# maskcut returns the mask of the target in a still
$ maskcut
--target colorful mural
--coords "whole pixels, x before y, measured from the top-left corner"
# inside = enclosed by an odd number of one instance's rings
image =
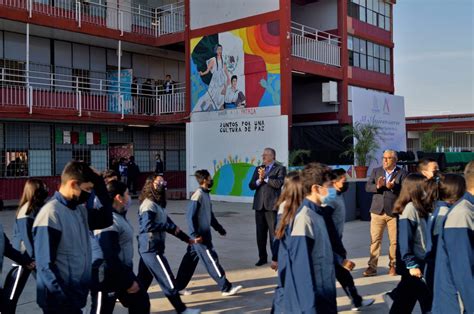
[[[280,54],[279,21],[251,26],[222,33],[191,39],[191,107],[193,113],[215,112],[233,109],[242,112],[247,111],[241,109],[252,109],[252,113],[262,107],[280,107]],[[268,110],[261,114],[268,116]],[[274,110],[275,114],[279,114],[279,110]]]

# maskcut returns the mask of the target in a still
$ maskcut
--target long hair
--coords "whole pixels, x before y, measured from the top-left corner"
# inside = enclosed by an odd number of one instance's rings
[[[439,182],[439,199],[448,203],[452,204],[459,200],[464,194],[466,190],[466,184],[465,180],[461,175],[455,174],[448,174],[441,175]]]
[[[400,194],[394,205],[393,213],[399,215],[403,213],[404,209],[408,203],[412,202],[421,217],[427,217],[432,211],[437,194],[433,191],[437,189],[436,180],[427,180],[423,175],[416,173],[412,173],[403,180]]]
[[[148,177],[142,189],[142,191],[139,197],[140,204],[141,203],[146,199],[148,199],[154,202],[163,208],[166,208],[167,201],[166,200],[166,192],[163,186],[163,189],[155,189],[154,186],[154,182],[157,177],[162,176],[158,174],[155,174]]]
[[[275,233],[276,238],[279,239],[283,238],[286,228],[294,219],[297,210],[300,206],[304,198],[304,191],[302,181],[299,172],[293,172],[288,175],[285,180],[283,191],[277,203],[277,207],[284,203],[284,211],[277,229]]]
[[[31,178],[26,181],[22,195],[18,206],[17,215],[20,209],[28,202],[28,207],[25,214],[30,215],[32,212],[36,215],[40,208],[43,206],[48,195],[48,191],[46,186],[42,180],[34,178]]]

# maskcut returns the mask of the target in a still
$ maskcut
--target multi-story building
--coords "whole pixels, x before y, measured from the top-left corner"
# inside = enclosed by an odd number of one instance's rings
[[[311,147],[319,161],[334,163],[343,148],[340,126],[351,122],[351,86],[390,93],[394,93],[392,17],[394,0],[236,0],[232,1],[186,0],[182,2],[167,0],[79,0],[0,0],[0,199],[17,199],[27,176],[42,176],[54,189],[63,166],[71,159],[85,160],[100,170],[109,167],[114,159],[133,155],[142,172],[154,171],[155,155],[159,153],[164,161],[170,187],[176,189],[185,187],[186,153],[185,125],[191,115],[191,39],[210,34],[225,32],[265,23],[272,23],[279,47],[279,101],[282,115],[288,116],[290,150]],[[164,86],[166,76],[170,74],[173,84]]]

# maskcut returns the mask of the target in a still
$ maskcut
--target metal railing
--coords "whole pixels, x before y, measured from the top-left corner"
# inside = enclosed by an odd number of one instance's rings
[[[30,17],[35,14],[45,15],[74,20],[80,28],[83,23],[92,24],[121,31],[120,32],[122,36],[124,32],[131,32],[143,35],[157,37],[162,35],[184,31],[184,2],[179,2],[155,8],[146,6],[141,4],[124,4],[117,0],[111,0],[107,1],[101,0],[0,0],[0,7],[5,6],[28,11]]]
[[[341,46],[341,37],[322,31],[292,21],[291,29],[292,55],[300,58],[334,66],[340,67]]]
[[[155,86],[145,82],[119,82],[107,79],[91,77],[102,76],[106,77],[107,73],[97,72],[89,72],[89,75],[72,75],[73,69],[54,67],[55,70],[61,69],[63,73],[56,73],[32,70],[28,74],[25,69],[2,67],[0,71],[0,107],[7,106],[26,106],[31,114],[37,109],[51,109],[74,110],[80,117],[84,111],[116,113],[125,118],[126,115],[148,115],[152,116],[185,112],[185,83],[174,83],[171,88],[167,90],[161,85]],[[42,68],[38,65],[30,64],[30,68]]]

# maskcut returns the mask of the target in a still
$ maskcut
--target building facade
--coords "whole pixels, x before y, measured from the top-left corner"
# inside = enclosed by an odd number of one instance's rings
[[[251,28],[256,25],[267,25],[268,32],[255,32],[258,36],[246,36],[246,43],[251,46],[255,63],[242,71],[252,81],[251,72],[259,66],[258,57],[264,58],[268,74],[278,73],[279,85],[270,86],[269,75],[264,82],[255,75],[256,82],[265,89],[257,100],[262,103],[271,98],[278,103],[279,114],[288,118],[289,150],[310,149],[314,158],[326,163],[337,159],[343,149],[341,125],[351,123],[352,107],[350,94],[352,86],[394,94],[393,63],[393,0],[236,0],[232,1],[188,0],[181,2],[166,0],[125,1],[81,0],[0,0],[0,199],[17,199],[26,178],[30,176],[43,177],[54,189],[63,166],[70,160],[84,160],[99,170],[109,168],[114,159],[134,155],[142,173],[154,171],[156,153],[161,154],[171,188],[184,190],[186,179],[186,143],[185,126],[192,112],[193,60],[194,40],[209,35]],[[259,45],[259,36],[267,45]],[[167,74],[173,83],[166,84]],[[254,92],[244,95],[250,100]],[[226,60],[228,67],[234,61]]]

